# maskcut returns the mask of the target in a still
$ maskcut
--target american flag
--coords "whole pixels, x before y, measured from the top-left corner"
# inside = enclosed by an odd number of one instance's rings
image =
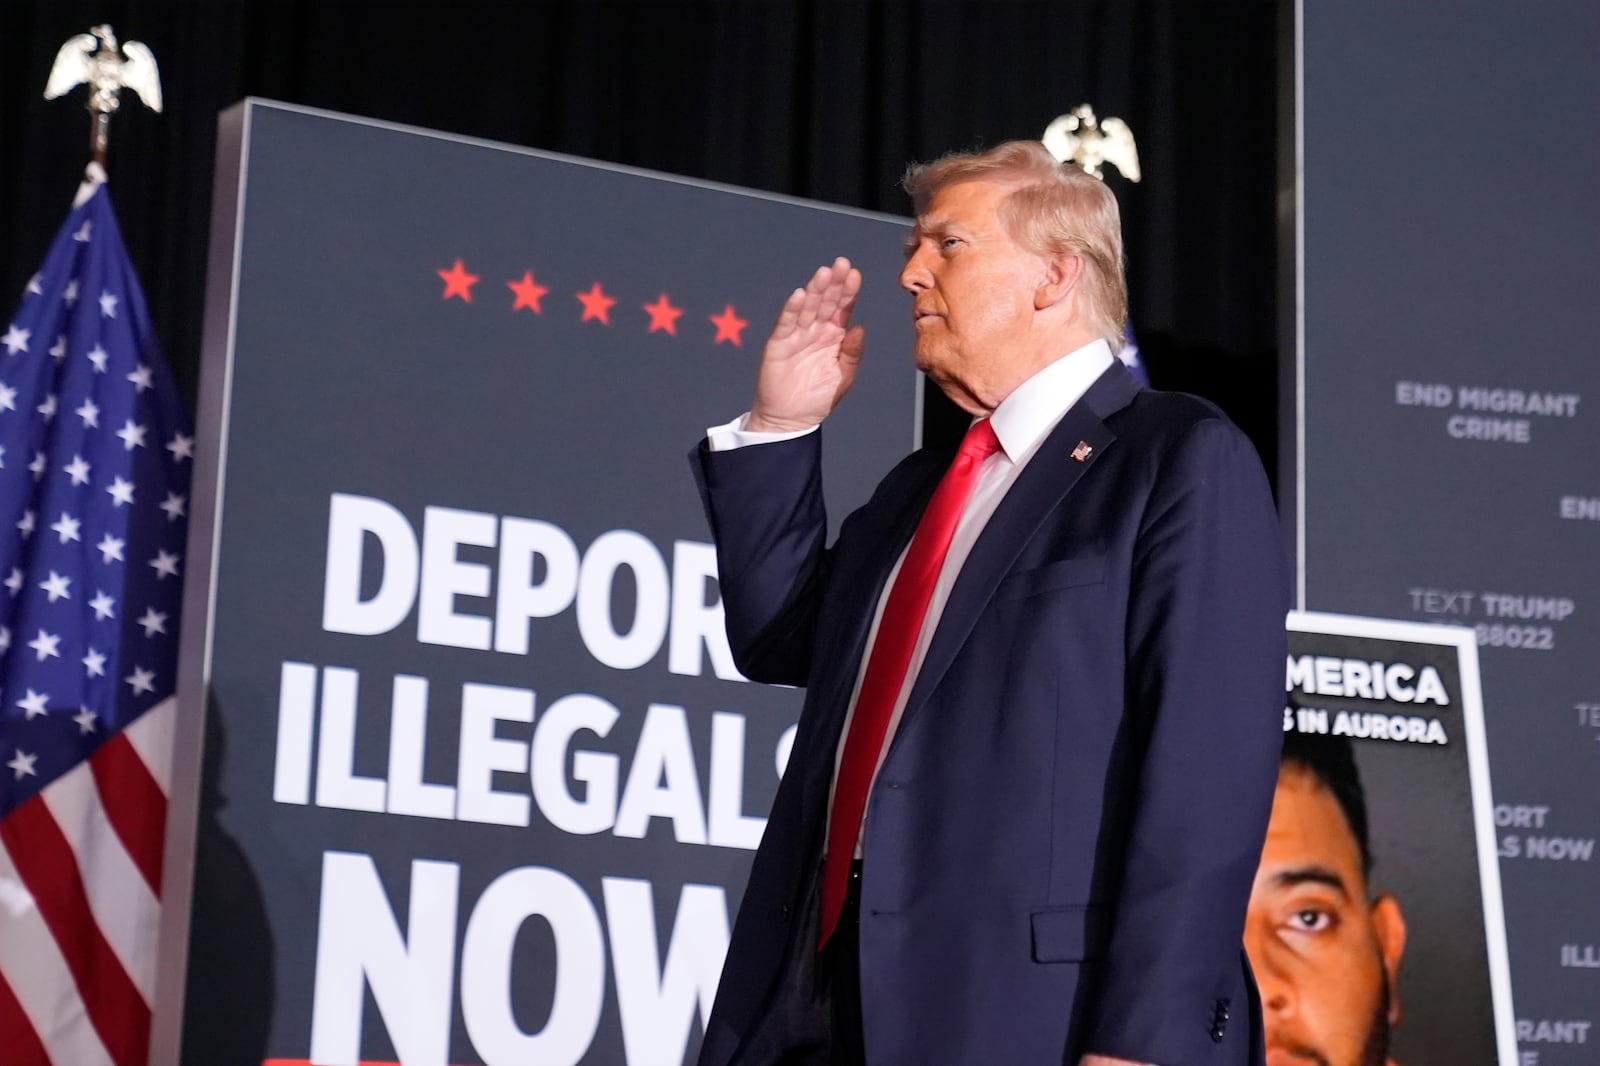
[[[0,1059],[8,1066],[135,1066],[148,1058],[188,489],[194,439],[173,384],[154,342],[144,300],[120,235],[101,172],[92,173],[0,339],[0,1022]]]
[[[1118,353],[1118,357],[1142,385],[1149,387],[1151,383],[1147,369],[1141,357],[1139,348],[1131,320],[1124,323],[1124,345]]]

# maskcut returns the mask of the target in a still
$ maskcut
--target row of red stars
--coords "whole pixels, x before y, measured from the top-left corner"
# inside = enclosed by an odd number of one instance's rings
[[[443,299],[457,298],[472,303],[472,288],[481,278],[467,271],[459,257],[451,268],[435,271],[444,282]],[[598,281],[588,291],[575,294],[583,309],[580,321],[597,321],[609,327],[611,308],[619,301],[606,293]],[[677,319],[684,314],[684,309],[673,305],[664,291],[655,302],[641,305],[650,318],[648,332],[662,331],[677,337]],[[548,287],[538,284],[530,270],[519,280],[508,281],[506,285],[515,294],[512,311],[526,308],[537,314],[542,312],[541,300],[549,291]],[[749,325],[748,321],[737,316],[733,305],[727,304],[721,314],[706,316],[716,328],[715,343],[729,342],[742,347],[742,332]]]

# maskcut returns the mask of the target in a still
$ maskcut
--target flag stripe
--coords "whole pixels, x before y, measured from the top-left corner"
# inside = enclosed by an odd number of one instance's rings
[[[167,799],[123,732],[111,738],[90,758],[89,765],[103,802],[102,810],[152,894],[159,900]]]
[[[85,1007],[59,947],[22,882],[4,842],[0,840],[0,981],[8,986],[37,1037],[58,1066],[115,1066],[92,1025],[86,1023]]]
[[[176,713],[176,697],[168,697],[153,706],[128,726],[122,733],[137,751],[146,768],[164,795],[170,791],[174,728]]]
[[[83,879],[91,911],[99,928],[146,1003],[154,1000],[155,940],[159,927],[159,901],[149,889],[106,815],[117,799],[95,788],[98,775],[90,776],[90,766],[81,764],[54,782],[41,796],[70,846]],[[91,763],[101,758],[98,752]]]
[[[85,887],[70,847],[46,806],[36,798],[17,807],[0,825],[0,839],[15,861],[21,880],[34,899],[78,987],[90,1020],[117,1066],[141,1066],[147,1059],[150,1023],[150,1011],[92,917]]]
[[[0,1048],[4,1048],[5,1062],[10,1066],[51,1066],[49,1058],[33,1027],[13,993],[8,982],[0,976]]]

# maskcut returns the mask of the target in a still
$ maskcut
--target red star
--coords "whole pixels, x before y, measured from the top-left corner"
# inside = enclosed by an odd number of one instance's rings
[[[600,283],[596,282],[588,292],[576,294],[578,298],[585,308],[580,321],[596,319],[609,326],[609,309],[616,303],[616,299],[605,294]]]
[[[742,331],[749,325],[748,321],[738,317],[730,303],[720,315],[709,316],[709,320],[716,326],[716,334],[714,344],[719,344],[726,340],[737,346],[742,346]]]
[[[479,276],[466,272],[462,260],[458,258],[450,270],[440,270],[436,273],[446,282],[442,299],[458,296],[469,304],[472,300],[471,287],[479,281]]]
[[[513,311],[527,307],[535,313],[542,313],[540,302],[543,296],[549,291],[547,287],[538,285],[530,272],[525,272],[523,279],[506,283],[508,287],[517,295],[512,309]]]
[[[664,329],[669,335],[676,336],[676,320],[684,313],[682,308],[673,307],[665,293],[661,293],[655,304],[646,304],[642,307],[652,317],[648,332],[652,333]]]

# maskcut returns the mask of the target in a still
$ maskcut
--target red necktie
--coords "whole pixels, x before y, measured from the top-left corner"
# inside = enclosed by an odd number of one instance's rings
[[[840,762],[831,811],[822,884],[820,943],[825,944],[839,921],[846,895],[850,867],[878,757],[937,581],[957,525],[985,459],[1000,447],[988,418],[970,427],[956,456],[928,504],[890,592],[869,657]]]

